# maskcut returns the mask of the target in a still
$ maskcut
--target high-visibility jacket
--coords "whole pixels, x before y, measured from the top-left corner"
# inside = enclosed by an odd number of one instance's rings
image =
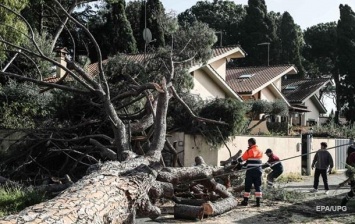
[[[247,149],[241,157],[242,160],[247,162],[246,163],[247,167],[257,166],[261,166],[262,162],[261,158],[262,160],[263,153],[259,148],[257,145],[252,145]]]

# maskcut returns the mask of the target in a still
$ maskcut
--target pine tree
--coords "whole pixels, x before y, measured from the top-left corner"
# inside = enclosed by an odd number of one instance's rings
[[[133,32],[130,24],[126,16],[125,9],[125,0],[118,0],[117,2],[112,4],[111,7],[110,19],[107,24],[107,28],[111,28],[111,32],[110,34],[112,42],[112,47],[111,54],[116,54],[117,52],[126,53],[136,53],[137,51],[136,41],[133,35]]]
[[[345,110],[344,112],[347,119],[352,123],[355,121],[354,115],[355,105],[355,100],[354,96],[355,92],[355,66],[354,62],[355,54],[355,14],[349,6],[340,4],[339,9],[340,7],[340,19],[338,22],[337,31],[338,61],[339,75],[344,78],[340,80],[341,85],[340,94],[340,100],[341,106],[345,106]]]
[[[282,16],[279,29],[279,37],[281,42],[280,63],[283,64],[294,64],[299,71],[298,75],[303,76],[304,74],[304,69],[301,60],[301,54],[302,34],[298,31],[300,30],[295,23],[291,15],[286,11]]]
[[[165,10],[162,4],[159,0],[147,0],[146,3],[146,9],[142,8],[143,9],[141,15],[141,27],[142,33],[145,27],[145,23],[148,29],[149,28],[152,34],[152,39],[156,41],[151,42],[150,44],[157,48],[157,47],[161,47],[165,46],[164,31],[161,22],[164,19],[165,15]],[[144,44],[144,41],[141,42]],[[146,19],[145,17],[146,14]]]
[[[248,6],[246,9],[247,13],[245,19],[243,23],[244,31],[242,38],[241,44],[248,54],[248,55],[244,63],[247,65],[267,65],[267,58],[268,51],[266,46],[258,46],[258,44],[263,43],[270,43],[270,64],[272,64],[274,59],[272,52],[274,51],[273,43],[275,42],[276,38],[275,24],[274,24],[272,19],[270,19],[267,12],[267,8],[264,0],[248,0]]]

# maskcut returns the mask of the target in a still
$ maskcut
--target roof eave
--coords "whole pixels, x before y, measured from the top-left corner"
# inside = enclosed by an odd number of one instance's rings
[[[281,73],[277,76],[264,84],[257,88],[253,90],[252,91],[253,96],[255,94],[261,90],[268,86],[278,79],[279,79],[283,76],[288,74],[293,75],[293,74],[297,74],[298,71],[297,70],[293,65],[289,65],[291,66],[283,72]]]
[[[204,67],[203,68],[203,69],[217,85],[225,91],[226,95],[227,95],[232,98],[237,99],[240,101],[243,101],[241,97],[233,90],[213,68],[209,65],[208,65]]]
[[[223,58],[229,59],[233,58],[243,58],[247,55],[246,54],[243,49],[242,49],[239,47],[235,47],[235,48],[215,57],[210,58],[205,64],[202,63],[191,67],[188,71],[188,72],[192,72],[198,69],[214,62]]]

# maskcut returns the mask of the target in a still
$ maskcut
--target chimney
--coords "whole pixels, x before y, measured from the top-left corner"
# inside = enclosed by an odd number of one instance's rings
[[[66,64],[65,58],[68,53],[67,49],[65,48],[57,48],[53,50],[56,52],[56,59],[58,63],[65,67],[67,67],[67,62]],[[56,78],[60,78],[64,76],[66,72],[65,70],[60,67],[57,66],[56,71]]]

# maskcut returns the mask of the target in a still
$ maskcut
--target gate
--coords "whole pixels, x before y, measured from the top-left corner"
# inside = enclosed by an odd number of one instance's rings
[[[348,139],[336,139],[335,142],[335,147],[336,145],[335,152],[335,169],[338,170],[345,170],[345,165],[347,153],[347,148],[350,146],[344,144],[350,144],[350,140]],[[344,146],[341,146],[342,145]]]

